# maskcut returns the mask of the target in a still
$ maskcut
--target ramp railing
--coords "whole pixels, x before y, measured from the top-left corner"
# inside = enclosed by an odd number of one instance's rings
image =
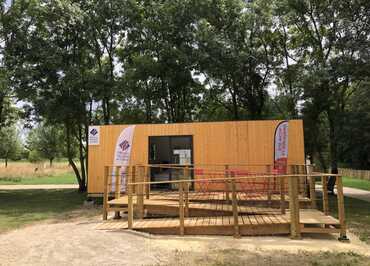
[[[329,203],[327,187],[327,178],[336,176],[338,216],[340,223],[340,238],[346,238],[346,232],[342,177],[338,175],[312,172],[312,168],[302,165],[290,165],[288,174],[283,175],[274,173],[272,165],[215,165],[211,166],[201,165],[131,165],[123,169],[119,166],[105,166],[103,219],[107,219],[109,211],[114,211],[118,218],[121,211],[127,211],[128,229],[134,229],[134,220],[146,217],[148,205],[155,203],[157,212],[161,208],[160,204],[164,204],[163,208],[171,209],[169,216],[178,218],[178,231],[180,235],[184,235],[186,231],[186,218],[195,215],[203,215],[195,213],[196,209],[204,208],[212,214],[223,213],[229,213],[232,217],[235,238],[240,236],[240,215],[245,215],[254,210],[258,218],[258,212],[267,213],[288,217],[290,222],[290,234],[292,238],[301,238],[302,226],[300,219],[300,210],[304,207],[316,209],[318,200],[316,193],[316,180],[321,178],[322,188],[322,203],[324,215],[329,215]],[[151,170],[155,168],[171,169],[174,173],[173,180],[151,181]],[[166,185],[167,189],[158,190],[150,189],[157,185]],[[110,206],[111,199],[117,200],[117,205]],[[305,201],[309,206],[301,206]],[[124,199],[120,206],[119,199]]]

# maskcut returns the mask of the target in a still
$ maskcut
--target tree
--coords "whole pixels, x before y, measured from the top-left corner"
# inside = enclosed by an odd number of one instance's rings
[[[370,170],[370,156],[369,152],[370,148],[370,100],[369,82],[365,82],[358,90],[356,90],[349,101],[348,111],[346,113],[344,119],[343,129],[340,133],[339,150],[340,161],[346,166],[352,167],[358,169],[365,169]]]
[[[120,57],[125,71],[125,84],[130,85],[137,102],[143,104],[147,120],[152,120],[157,112],[160,121],[175,122],[192,121],[199,102],[201,88],[194,78],[192,73],[196,68],[196,63],[194,51],[194,33],[196,29],[196,8],[193,1],[186,0],[166,1],[148,1],[142,0],[132,4],[128,23],[130,28],[128,33],[126,46]]]
[[[0,130],[0,158],[4,159],[6,168],[8,165],[8,160],[13,159],[17,159],[20,153],[22,148],[21,146],[22,146],[17,129],[13,126],[11,127],[5,127]]]
[[[64,138],[63,132],[61,128],[57,126],[41,124],[29,132],[27,143],[27,147],[29,151],[30,149],[30,154],[35,152],[39,154],[41,158],[48,159],[50,163],[50,167],[52,167],[53,160],[62,154],[62,145]]]
[[[12,9],[14,24],[18,24],[18,29],[14,35],[12,44],[6,47],[6,64],[12,71],[12,84],[18,98],[31,103],[36,116],[51,124],[60,124],[64,126],[65,134],[65,142],[68,160],[73,169],[79,184],[79,191],[85,191],[87,171],[86,158],[86,138],[91,116],[89,107],[91,102],[90,92],[87,86],[87,77],[93,66],[87,43],[87,27],[85,22],[86,16],[81,8],[79,3],[67,1],[55,1],[44,4],[36,2],[28,2],[25,7],[22,1],[13,3]],[[77,142],[79,167],[77,167],[73,150]]]
[[[85,23],[89,26],[86,30],[88,41],[87,45],[93,56],[95,68],[92,72],[90,85],[94,86],[92,93],[95,101],[101,102],[103,117],[104,124],[110,124],[114,118],[115,112],[118,107],[118,76],[120,73],[116,63],[119,60],[117,54],[120,49],[124,49],[128,29],[127,26],[127,17],[126,15],[129,10],[128,1],[116,0],[107,1],[101,0],[91,0],[82,2],[81,7],[86,14]]]
[[[318,124],[322,121],[327,121],[331,168],[333,173],[337,173],[338,161],[339,134],[343,127],[343,119],[350,97],[366,77],[361,71],[365,66],[360,55],[363,50],[368,50],[369,20],[369,1],[322,1],[308,0],[302,1],[292,0],[277,1],[276,5],[285,7],[284,19],[289,25],[289,34],[294,45],[291,49],[296,57],[302,58],[304,66],[303,75],[303,98],[305,105],[310,107],[305,109],[315,112],[309,115],[315,121],[313,130],[317,130]],[[326,119],[319,119],[324,115]]]
[[[201,71],[207,77],[209,88],[216,99],[222,99],[221,103],[232,113],[234,119],[248,118],[253,119],[262,118],[266,101],[268,96],[267,87],[272,74],[272,67],[274,63],[274,37],[270,29],[272,24],[269,6],[263,1],[255,1],[248,3],[242,1],[234,0],[232,1],[222,1],[210,2],[205,15],[199,24],[198,42]]]

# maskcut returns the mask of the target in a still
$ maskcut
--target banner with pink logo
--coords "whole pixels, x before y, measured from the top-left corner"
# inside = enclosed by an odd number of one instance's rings
[[[129,164],[130,160],[131,151],[134,132],[135,126],[129,126],[122,131],[118,138],[116,143],[113,164],[115,166],[121,166],[120,174],[121,180],[121,190],[122,192],[126,191],[126,169]],[[115,178],[112,178],[112,190],[115,190]],[[114,176],[114,173],[111,175]]]
[[[278,173],[279,174],[286,174],[287,172],[288,156],[288,121],[284,121],[280,123],[279,123],[275,131],[274,142],[274,172]]]

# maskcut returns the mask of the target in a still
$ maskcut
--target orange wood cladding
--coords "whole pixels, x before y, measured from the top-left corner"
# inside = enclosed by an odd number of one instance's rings
[[[255,167],[255,169],[248,168],[248,170],[264,172],[266,171],[265,165],[272,165],[274,153],[274,134],[276,127],[280,121],[275,120],[273,121],[241,121],[219,122],[183,123],[167,124],[144,124],[136,125],[133,141],[130,164],[148,164],[148,158],[149,136],[166,136],[189,135],[193,135],[193,160],[195,165],[203,165],[210,169],[223,170],[225,164],[235,165],[239,164],[248,165],[260,165]],[[118,137],[122,130],[130,125],[108,125],[100,127],[100,145],[94,146],[89,146],[88,161],[88,191],[90,194],[103,193],[104,187],[104,166],[113,164],[115,146]],[[304,164],[304,147],[303,124],[301,120],[289,120],[289,149],[288,164]],[[238,168],[238,166],[230,166],[230,168]]]

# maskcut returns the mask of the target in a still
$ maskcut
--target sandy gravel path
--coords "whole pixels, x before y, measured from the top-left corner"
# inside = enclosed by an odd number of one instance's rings
[[[344,187],[343,190],[345,196],[365,201],[370,202],[370,191],[363,190],[354,188]]]
[[[0,265],[113,265],[159,265],[173,260],[178,252],[201,252],[205,254],[210,251],[226,249],[241,249],[247,251],[263,251],[273,255],[275,250],[282,250],[294,253],[301,250],[310,251],[325,251],[346,252],[351,251],[365,255],[370,256],[370,248],[361,242],[354,236],[350,234],[351,243],[342,243],[337,241],[334,236],[323,238],[306,237],[302,240],[291,240],[287,237],[244,237],[240,239],[234,239],[230,237],[192,237],[154,236],[126,231],[113,232],[109,231],[99,231],[95,229],[100,218],[61,223],[44,223],[9,232],[5,234],[0,234]]]
[[[78,189],[78,185],[74,184],[63,184],[59,185],[0,185],[0,190],[30,190],[55,189]]]

